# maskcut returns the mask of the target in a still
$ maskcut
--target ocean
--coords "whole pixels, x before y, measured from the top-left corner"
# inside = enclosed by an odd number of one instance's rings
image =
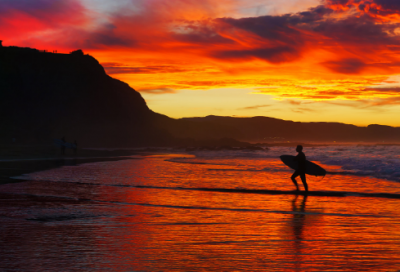
[[[329,171],[325,177],[306,176],[311,195],[294,194],[295,187],[290,179],[292,172],[278,159],[282,154],[297,155],[293,147],[272,147],[259,151],[241,150],[179,152],[171,150],[162,154],[135,155],[125,160],[70,165],[16,177],[25,181],[0,186],[1,201],[0,220],[0,271],[400,271],[400,147],[391,145],[362,146],[362,145],[305,147],[304,151],[308,159],[317,163]]]

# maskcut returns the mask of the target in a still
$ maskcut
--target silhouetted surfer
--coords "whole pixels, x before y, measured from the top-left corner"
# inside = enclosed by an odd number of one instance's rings
[[[75,156],[77,153],[78,144],[76,140],[75,139],[73,149]]]
[[[306,157],[304,153],[302,152],[303,148],[303,146],[302,145],[298,145],[296,148],[296,150],[298,153],[298,155],[293,159],[298,162],[298,169],[296,170],[295,171],[291,177],[292,180],[296,187],[296,190],[299,191],[299,187],[297,182],[295,178],[298,176],[300,176],[302,182],[306,192],[307,190],[308,192],[308,186],[306,182],[306,174],[305,176],[306,168]]]
[[[65,149],[66,149],[65,145],[66,143],[65,136],[63,136],[61,140],[62,141],[61,150],[62,155],[65,155]]]

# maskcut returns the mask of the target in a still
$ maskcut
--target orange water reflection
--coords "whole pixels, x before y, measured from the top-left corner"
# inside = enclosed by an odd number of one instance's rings
[[[294,190],[293,185],[289,179],[291,172],[282,169],[278,160],[235,160],[235,165],[229,164],[229,159],[220,159],[211,164],[176,163],[159,158],[150,158],[141,160],[114,162],[111,167],[104,164],[96,173],[100,176],[92,179],[85,178],[85,183],[65,183],[63,173],[69,169],[58,170],[59,182],[35,181],[9,185],[1,188],[9,193],[22,193],[37,197],[31,198],[13,196],[14,202],[3,198],[0,218],[13,218],[2,221],[0,229],[2,238],[0,252],[15,269],[26,269],[29,263],[32,267],[57,268],[58,263],[62,263],[66,271],[78,271],[82,269],[93,271],[362,271],[395,271],[400,269],[400,235],[399,226],[400,200],[368,197],[335,197],[253,194],[214,192],[178,189],[178,187],[193,188],[204,187]],[[366,177],[346,176],[330,176],[318,182],[309,181],[311,190],[400,192],[400,186],[395,183]],[[25,219],[53,217],[56,212],[58,216],[75,214],[79,216],[73,220],[59,220],[39,221]],[[81,173],[79,178],[70,176],[70,180],[82,178],[86,172],[95,173],[93,164],[74,169]],[[171,189],[129,187],[129,184],[171,187]],[[40,196],[64,197],[56,200],[44,199]],[[22,254],[27,248],[36,254]],[[77,201],[80,197],[91,201]],[[50,180],[51,174],[42,173]]]
[[[142,252],[147,256],[146,263],[151,262],[150,270],[165,271],[200,271],[231,271],[235,270],[250,271],[324,271],[328,270],[343,271],[385,271],[398,267],[400,249],[399,240],[398,219],[393,217],[379,217],[380,206],[394,210],[398,205],[397,201],[382,202],[378,200],[346,198],[344,202],[343,198],[280,196],[248,196],[199,192],[183,196],[184,192],[171,194],[156,190],[152,192],[143,189],[141,193],[147,195],[149,203],[160,206],[155,207],[141,206],[140,224],[144,224],[146,231],[140,233],[147,238],[138,240],[131,234],[136,232],[136,228],[118,232],[119,237],[107,237],[108,241],[123,241],[121,256],[127,258],[133,253]],[[352,210],[353,201],[358,201],[368,207],[362,214]],[[133,219],[128,217],[120,217],[117,224],[130,225]],[[133,212],[138,213],[138,207],[134,205]],[[342,214],[341,210],[346,210],[347,214]],[[126,262],[122,262],[125,268]],[[121,267],[120,271],[126,271]],[[132,202],[136,199],[130,198]]]

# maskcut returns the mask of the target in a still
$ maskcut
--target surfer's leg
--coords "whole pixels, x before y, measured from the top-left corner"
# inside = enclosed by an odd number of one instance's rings
[[[297,182],[295,178],[300,174],[296,171],[295,171],[291,177],[291,179],[295,185],[296,186],[296,190],[299,191],[299,187]]]
[[[307,190],[308,192],[308,185],[306,181],[306,177],[305,173],[301,173],[300,176],[302,182],[306,192]]]

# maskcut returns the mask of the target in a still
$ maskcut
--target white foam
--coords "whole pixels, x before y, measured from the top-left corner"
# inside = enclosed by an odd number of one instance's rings
[[[331,146],[305,147],[304,151],[309,161],[316,161],[326,165],[336,165],[342,167],[338,172],[342,174],[351,174],[366,175],[378,178],[382,178],[400,182],[400,146],[379,145],[375,146],[361,146],[357,145],[349,146]],[[213,151],[199,151],[191,152],[196,158],[205,160],[219,158],[279,158],[280,155],[287,154],[296,155],[295,147],[270,147],[268,151],[231,150]]]

